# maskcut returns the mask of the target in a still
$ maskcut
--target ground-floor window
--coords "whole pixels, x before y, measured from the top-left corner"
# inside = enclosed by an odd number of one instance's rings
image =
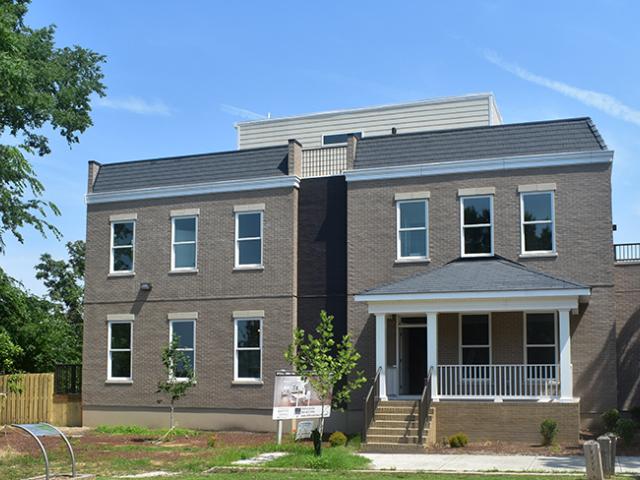
[[[132,350],[132,322],[128,321],[110,321],[108,324],[108,380],[131,380],[132,376],[131,356]]]
[[[240,318],[235,320],[235,348],[234,379],[240,381],[261,381],[262,345],[262,319],[258,318]]]
[[[490,318],[489,314],[465,314],[460,316],[460,360],[463,365],[491,365]]]
[[[188,365],[192,373],[195,373],[195,320],[172,320],[170,323],[170,339],[176,338],[178,343],[178,350],[182,352],[188,361]],[[186,379],[188,375],[186,366],[183,364],[175,365],[174,375],[177,380]]]
[[[551,365],[556,364],[557,356],[557,339],[556,334],[557,330],[555,313],[527,313],[525,317],[525,334],[526,338],[525,355],[525,363],[532,365]]]

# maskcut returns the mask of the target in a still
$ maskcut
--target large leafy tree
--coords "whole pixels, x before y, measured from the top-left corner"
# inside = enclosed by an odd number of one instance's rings
[[[78,46],[60,48],[55,46],[55,25],[34,29],[24,23],[30,0],[0,0],[0,252],[4,251],[7,231],[23,242],[21,231],[28,224],[44,235],[49,231],[59,237],[59,231],[47,218],[48,213],[59,214],[55,205],[42,199],[43,187],[26,156],[31,155],[43,156],[50,153],[49,140],[43,133],[43,126],[59,133],[70,145],[79,141],[78,135],[92,125],[90,99],[93,94],[104,95],[103,75],[101,67],[105,60],[104,56]]]

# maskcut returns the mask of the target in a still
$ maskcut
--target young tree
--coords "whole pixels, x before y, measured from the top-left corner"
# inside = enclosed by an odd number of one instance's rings
[[[157,393],[163,393],[169,396],[170,402],[170,428],[167,435],[175,428],[174,421],[174,404],[187,393],[188,389],[195,385],[196,379],[188,357],[179,348],[179,340],[177,335],[174,335],[171,341],[162,351],[162,362],[164,369],[164,377],[159,381]]]
[[[7,375],[7,380],[4,391],[0,391],[0,413],[4,408],[5,404],[9,394],[20,394],[22,391],[22,376],[17,372],[16,365],[18,359],[24,354],[19,345],[15,345],[6,331],[0,330],[0,375]],[[5,426],[3,426],[4,433],[6,434]]]
[[[0,142],[0,254],[4,251],[4,234],[10,232],[22,243],[21,230],[28,224],[45,236],[48,231],[59,237],[59,232],[46,218],[48,212],[60,214],[56,206],[41,199],[44,189],[25,155],[43,156],[50,153],[49,140],[43,133],[43,126],[59,132],[69,145],[79,141],[78,135],[92,125],[90,99],[93,94],[104,96],[103,74],[100,68],[106,57],[79,46],[59,48],[55,46],[55,27],[51,25],[43,28],[33,29],[24,24],[30,0],[0,0],[0,136],[13,136],[11,143]]]
[[[331,401],[334,408],[340,409],[350,401],[351,393],[362,386],[366,381],[362,371],[354,371],[361,356],[356,350],[352,342],[349,334],[343,336],[339,343],[334,339],[333,324],[334,317],[323,310],[320,313],[320,322],[316,330],[316,337],[311,334],[306,335],[303,329],[299,329],[294,332],[294,340],[285,353],[285,358],[292,366],[297,375],[308,380],[319,396],[322,406],[322,411],[319,426],[314,432],[313,438],[316,455],[321,455],[321,440],[324,429],[324,407]]]

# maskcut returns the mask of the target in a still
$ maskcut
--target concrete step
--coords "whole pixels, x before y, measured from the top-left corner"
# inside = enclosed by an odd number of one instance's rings
[[[380,406],[376,409],[376,413],[402,413],[407,414],[418,413],[418,409],[415,409],[411,407],[404,407],[386,406],[380,407]]]
[[[376,412],[374,415],[374,421],[401,421],[405,422],[412,421],[418,421],[418,414],[394,413],[380,413]]]
[[[396,428],[382,427],[371,427],[368,431],[367,435],[370,436],[382,435],[391,436],[417,436],[419,429],[417,428],[412,428],[400,427]]]
[[[413,444],[391,444],[372,442],[367,442],[361,446],[360,451],[364,453],[427,453],[423,445]]]
[[[408,407],[413,407],[418,405],[418,401],[412,400],[388,400],[384,401],[380,401],[377,406],[387,406]]]
[[[373,443],[384,444],[418,444],[418,438],[417,434],[415,435],[375,435],[367,434],[367,442]]]
[[[411,421],[405,421],[383,420],[375,420],[371,423],[370,428],[389,428],[393,429],[404,428],[418,428],[418,419]]]

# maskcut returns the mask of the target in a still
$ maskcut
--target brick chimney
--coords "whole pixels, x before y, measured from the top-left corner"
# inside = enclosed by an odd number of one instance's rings
[[[95,181],[98,175],[101,165],[99,162],[92,160],[88,161],[88,177],[87,192],[92,194]]]
[[[296,176],[301,177],[302,173],[302,144],[295,139],[289,139],[288,142],[288,175],[292,175]]]
[[[355,158],[356,154],[358,139],[357,135],[352,134],[347,135],[347,147],[346,160],[347,164],[346,169],[351,171],[354,167]]]

